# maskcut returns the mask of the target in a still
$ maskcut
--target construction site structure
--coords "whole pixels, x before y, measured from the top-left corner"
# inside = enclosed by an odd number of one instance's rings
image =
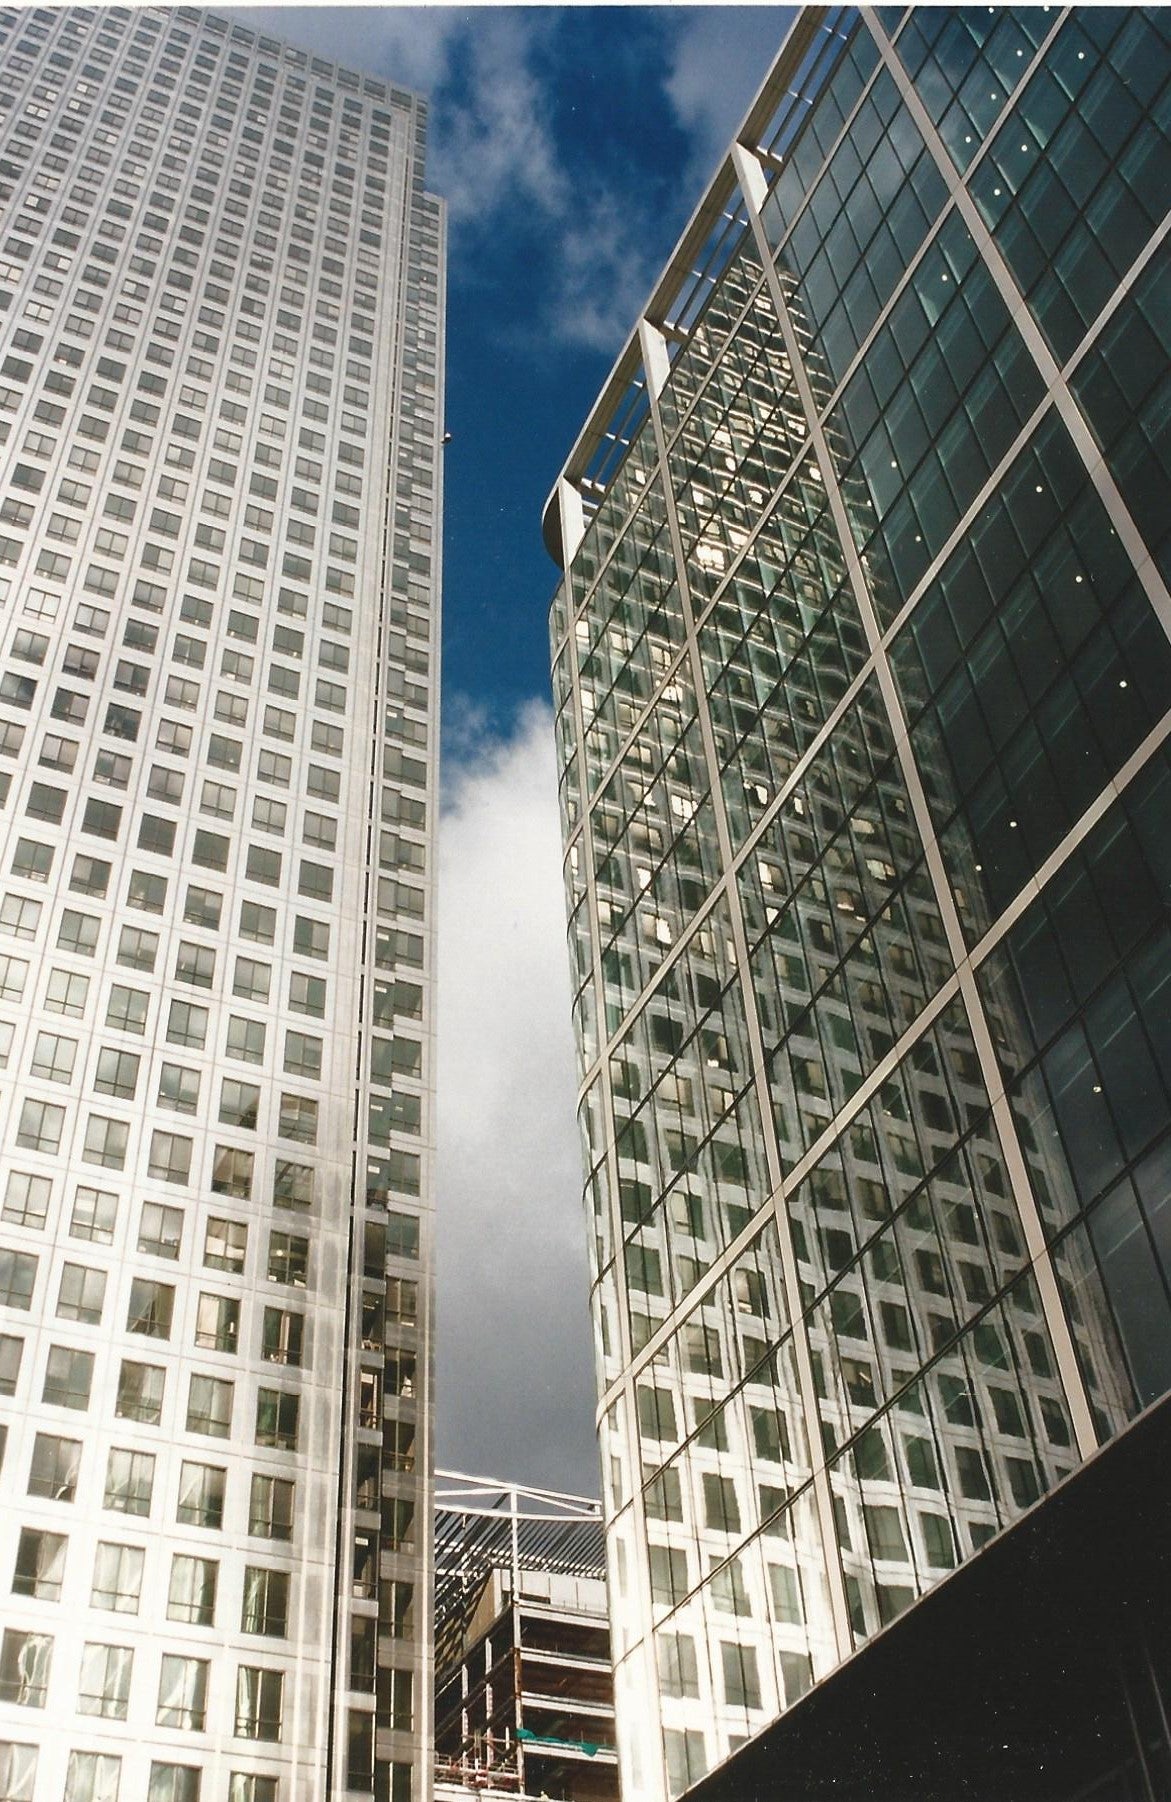
[[[613,1725],[613,1693],[600,1503],[590,1499],[460,1474],[437,1473],[435,1531],[436,1567],[436,1802],[456,1802],[472,1793],[483,1798],[546,1799],[550,1802],[609,1802],[619,1796]]]

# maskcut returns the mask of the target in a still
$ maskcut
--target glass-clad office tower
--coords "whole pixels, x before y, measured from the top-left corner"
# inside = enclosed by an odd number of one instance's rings
[[[0,12],[0,1516],[0,1794],[9,1802],[286,1802],[429,1795],[429,1575],[432,911],[430,852],[437,683],[444,222],[424,188],[425,104],[397,88],[195,10],[61,9]]]
[[[1133,1692],[1087,1752],[1079,1739],[1083,1650],[1064,1651],[1066,1725],[1060,1757],[1004,1728],[1014,1688],[1044,1717],[1043,1644],[1068,1596],[1080,1595],[1092,1644],[1094,1589],[1122,1541],[1165,1620],[1171,1584],[1153,1579],[1134,1463],[1171,1381],[1171,942],[1168,938],[1171,688],[1168,473],[1171,18],[1157,10],[805,10],[650,300],[550,498],[545,541],[566,572],[552,609],[552,637],[624,1797],[659,1802],[701,1782],[713,1798],[843,1795],[1040,1795],[1027,1778],[1077,1756],[1083,1794],[1100,1761],[1163,1773],[1101,1794],[1154,1797],[1171,1781],[1151,1646]],[[941,1789],[915,1777],[969,1677],[986,1701]],[[1093,1541],[1085,1524],[1113,1479],[1120,1531]],[[929,1694],[890,1761],[913,1669]],[[1126,1650],[1098,1643],[1099,1702]],[[1044,1553],[1022,1574],[1013,1561],[1048,1519]],[[1048,1567],[1076,1537],[1085,1551],[1072,1578]]]

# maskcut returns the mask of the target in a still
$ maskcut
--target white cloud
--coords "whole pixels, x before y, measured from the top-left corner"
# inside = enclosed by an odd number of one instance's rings
[[[514,333],[616,354],[644,303],[662,250],[659,228],[632,167],[602,177],[599,163],[583,169],[560,140],[550,96],[557,81],[566,83],[565,51],[558,46],[559,9],[545,6],[269,7],[230,8],[233,17],[356,67],[369,69],[431,96],[427,179],[448,201],[454,279],[474,281],[486,247],[513,239],[518,222],[541,226],[543,269],[534,272],[531,318],[493,320],[494,333],[506,341]],[[648,49],[647,83],[659,83],[661,98],[647,98],[652,110],[665,100],[693,146],[678,179],[681,227],[776,51],[789,10],[768,7],[692,8],[673,5],[655,12],[660,55]],[[583,99],[600,71],[581,70]]]
[[[692,141],[686,178],[697,199],[744,118],[778,52],[797,11],[795,7],[733,6],[671,9],[675,29],[670,34],[669,70],[663,85],[677,119]]]
[[[488,223],[501,206],[523,202],[551,218],[565,215],[571,198],[567,174],[560,162],[533,56],[553,31],[552,12],[542,8],[415,6],[282,7],[274,6],[225,8],[228,16],[354,67],[376,73],[431,98],[428,179],[447,200],[452,223]]]
[[[620,202],[617,194],[603,192],[586,201],[561,233],[559,263],[546,305],[546,319],[558,337],[592,349],[616,354],[631,330],[649,294],[653,269],[646,242],[645,222],[631,206]]]
[[[538,8],[528,13],[490,6],[469,17],[460,45],[461,78],[458,105],[438,104],[434,114],[433,180],[447,199],[453,225],[490,225],[494,215],[505,206],[525,205],[551,220],[564,216],[570,204],[570,185],[558,154],[548,108],[534,65],[534,54],[548,37],[550,24]]]
[[[552,716],[546,704],[532,703],[507,740],[476,733],[474,711],[466,716],[459,760],[449,759],[439,837],[438,1166],[438,1445],[441,1464],[563,1488],[595,1491],[594,1392],[572,1042]]]

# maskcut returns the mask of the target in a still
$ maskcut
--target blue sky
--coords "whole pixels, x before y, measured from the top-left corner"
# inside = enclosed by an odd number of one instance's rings
[[[427,94],[431,99],[428,186],[448,199],[449,217],[443,683],[445,804],[440,827],[438,1453],[446,1466],[584,1492],[597,1490],[592,1377],[545,621],[557,575],[540,542],[541,507],[660,270],[778,50],[794,8],[660,5],[655,7],[257,7],[232,11],[250,24]]]

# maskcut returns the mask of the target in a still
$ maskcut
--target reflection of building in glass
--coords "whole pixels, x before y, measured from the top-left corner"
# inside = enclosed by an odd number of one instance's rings
[[[920,1644],[943,1607],[999,1596],[1020,1534],[999,1537],[1171,1385],[1167,864],[1171,666],[1165,457],[1169,31],[1158,13],[805,11],[579,439],[546,514],[546,540],[567,573],[551,621],[591,1244],[620,1757],[629,1798],[676,1796],[771,1727],[778,1771],[827,1681],[860,1648]],[[1082,1510],[1124,1460],[1114,1453],[1069,1490]],[[749,1796],[740,1762],[712,1795]],[[950,1600],[912,1607],[953,1571]]]
[[[617,1802],[618,1784],[601,1510],[597,1501],[443,1472],[436,1476],[436,1802],[456,1802],[470,1794],[569,1802]]]
[[[390,85],[190,9],[2,9],[0,16],[0,1411],[3,1623],[0,1632],[0,1796],[20,1802],[285,1802],[430,1793],[430,921],[428,811],[434,800],[443,231],[442,205],[424,193],[425,104]]]

